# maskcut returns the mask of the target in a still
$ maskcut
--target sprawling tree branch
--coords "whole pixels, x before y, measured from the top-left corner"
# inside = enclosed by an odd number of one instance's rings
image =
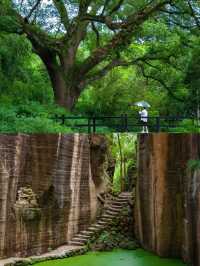
[[[105,0],[103,8],[101,14],[101,16],[103,16],[106,10],[106,9],[109,4],[111,0]]]
[[[91,23],[92,29],[94,32],[96,36],[96,46],[99,47],[100,45],[100,35],[98,29],[96,27],[94,22],[92,21]]]
[[[196,25],[200,30],[200,22],[192,5],[190,0],[186,1],[188,2],[188,5],[190,9],[192,17],[194,18]]]
[[[126,67],[136,65],[138,65],[139,62],[147,64],[151,66],[151,67],[155,67],[148,61],[164,60],[166,60],[165,61],[169,59],[169,55],[165,56],[155,54],[153,55],[145,55],[141,57],[139,57],[129,61],[122,59],[115,58],[104,67],[102,69],[98,70],[94,73],[88,74],[86,77],[86,84],[88,84],[92,82],[100,79],[105,76],[113,69],[117,67]]]
[[[32,15],[33,13],[37,8],[41,2],[41,0],[37,0],[35,4],[35,6],[34,4],[30,11],[28,15],[27,14],[26,18],[28,21],[29,19]]]
[[[94,67],[100,63],[108,57],[106,56],[112,55],[113,51],[117,49],[122,46],[123,46],[123,48],[127,47],[130,43],[133,35],[134,35],[136,29],[154,13],[161,9],[162,8],[167,4],[171,3],[171,0],[165,0],[167,1],[162,1],[157,4],[153,6],[149,6],[144,10],[142,12],[140,11],[129,16],[126,21],[121,26],[121,30],[117,33],[115,35],[111,40],[109,43],[104,46],[93,51],[89,57],[84,61],[81,67],[80,72],[81,75],[85,75],[87,73]]]
[[[60,16],[61,21],[64,26],[66,30],[68,30],[69,24],[70,24],[67,10],[63,2],[63,0],[53,0],[53,2]]]
[[[119,10],[122,5],[124,1],[125,0],[118,0],[120,1],[116,4],[118,5],[115,5],[109,13],[111,15]]]
[[[81,19],[86,20],[87,20],[100,23],[105,24],[110,30],[114,30],[119,29],[125,24],[122,22],[116,22],[112,21],[112,18],[110,16],[98,15],[95,16],[95,15],[88,14],[86,15]]]
[[[92,0],[80,0],[79,3],[79,16],[81,16],[85,14],[86,13],[87,13],[88,8]]]
[[[157,76],[159,75],[155,76],[148,74],[146,74],[144,67],[144,65],[142,64],[138,64],[138,66],[140,69],[144,78],[153,80],[161,84],[163,88],[165,88],[168,92],[168,94],[176,100],[180,102],[182,102],[185,100],[183,99],[182,99],[175,95],[171,89],[166,83],[164,83],[166,82]]]

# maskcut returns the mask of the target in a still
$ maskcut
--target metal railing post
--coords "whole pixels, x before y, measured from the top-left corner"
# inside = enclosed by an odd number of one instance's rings
[[[160,117],[156,117],[156,132],[160,132]]]
[[[92,119],[93,123],[92,124],[93,129],[93,133],[96,133],[96,118],[94,116]]]
[[[124,114],[124,131],[127,132],[128,132],[128,118],[127,114]]]
[[[120,132],[124,132],[124,116],[122,113],[121,115],[120,122],[121,120],[120,128]]]
[[[55,114],[55,122],[58,123],[59,122],[59,118],[58,114]]]
[[[91,119],[92,118],[88,117],[88,134],[92,133],[91,132]]]
[[[62,123],[60,124],[64,125],[65,123],[65,115],[63,114],[61,118]]]

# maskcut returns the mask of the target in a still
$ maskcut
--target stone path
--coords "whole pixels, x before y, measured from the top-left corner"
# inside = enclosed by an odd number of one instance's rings
[[[133,199],[132,194],[132,193],[127,192],[123,192],[117,197],[113,199],[108,202],[108,206],[105,209],[102,216],[99,218],[97,222],[89,226],[88,229],[80,232],[70,241],[69,242],[70,245],[82,246],[86,244],[91,238],[93,236],[97,234],[105,228],[112,222],[114,218],[118,216],[121,210],[126,206],[127,206],[128,202]]]
[[[86,244],[93,236],[97,234],[105,228],[112,222],[114,218],[118,216],[121,210],[126,206],[127,206],[128,202],[132,201],[133,199],[132,193],[127,192],[123,192],[117,197],[112,199],[108,202],[102,215],[97,222],[91,225],[85,230],[80,232],[66,245],[61,246],[56,249],[38,256],[33,256],[25,258],[11,258],[0,260],[0,266],[12,266],[20,262],[26,262],[32,264],[37,262],[68,257],[78,254],[82,254],[87,251]]]
[[[10,266],[15,265],[18,261],[18,263],[21,262],[33,263],[49,260],[62,258],[69,257],[76,254],[82,254],[86,252],[87,251],[85,247],[83,246],[76,246],[68,245],[64,245],[62,246],[61,246],[56,249],[38,256],[33,256],[25,258],[10,258],[2,260],[0,260],[0,266]]]

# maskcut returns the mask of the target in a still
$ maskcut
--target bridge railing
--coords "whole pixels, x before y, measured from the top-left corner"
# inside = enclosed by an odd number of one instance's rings
[[[119,116],[94,116],[90,117],[84,116],[68,116],[62,115],[60,116],[56,115],[53,119],[58,123],[65,126],[77,131],[78,132],[84,132],[93,133],[97,132],[101,133],[108,132],[141,132],[143,124],[140,117],[134,116],[128,116],[127,114],[123,114]],[[195,117],[175,116],[149,116],[147,125],[150,132],[166,132],[171,131],[176,128],[183,128],[183,125],[181,123],[184,119],[190,120],[191,124],[195,127],[199,126],[197,125]]]

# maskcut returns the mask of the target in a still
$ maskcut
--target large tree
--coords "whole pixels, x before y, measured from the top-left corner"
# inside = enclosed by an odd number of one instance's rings
[[[138,33],[141,30],[143,23],[151,19],[158,21],[164,19],[169,30],[176,24],[187,29],[195,25],[199,26],[198,13],[198,1],[186,0],[76,0],[0,0],[0,30],[7,32],[25,35],[32,45],[34,52],[39,56],[46,67],[53,87],[56,102],[60,105],[72,109],[84,88],[90,83],[105,76],[112,68],[119,66],[128,66],[140,61],[151,60],[155,60],[157,55],[152,54],[144,54],[128,61],[123,53],[129,46],[135,36],[135,41],[141,41]],[[88,53],[81,53],[83,45],[93,39],[95,35],[96,45],[89,48]]]

